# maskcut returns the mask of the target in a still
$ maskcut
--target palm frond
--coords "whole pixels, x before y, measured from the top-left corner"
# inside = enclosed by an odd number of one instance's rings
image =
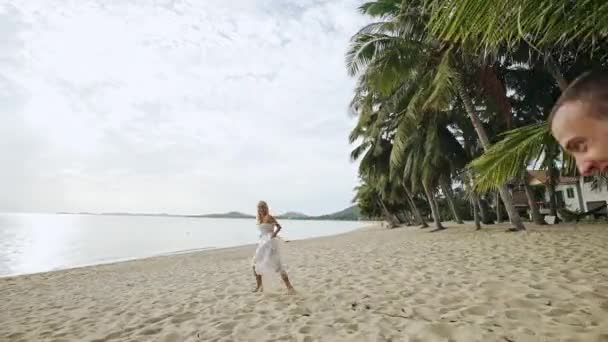
[[[379,17],[383,18],[392,16],[396,16],[400,10],[401,0],[376,0],[378,1],[373,1],[362,4],[359,8],[359,11],[363,14],[368,15],[372,17]]]
[[[485,153],[480,157],[472,161],[470,165],[475,171],[475,190],[482,192],[486,192],[497,188],[510,180],[517,178],[523,168],[527,167],[533,161],[541,159],[543,155],[547,150],[547,146],[557,144],[551,134],[550,129],[546,123],[540,123],[527,126],[509,131],[502,135],[504,138],[494,145]]]
[[[432,34],[442,41],[448,41],[452,44],[471,45],[478,51],[484,53],[494,53],[503,46],[513,47],[525,40],[537,49],[546,50],[563,49],[567,47],[582,51],[594,51],[608,35],[608,2],[593,0],[579,0],[575,1],[563,0],[550,1],[508,0],[462,0],[456,1],[426,0],[426,9],[430,14],[428,27]]]
[[[602,190],[607,188],[608,186],[608,173],[597,173],[593,175],[593,178],[590,185],[591,190],[596,191],[602,191]]]
[[[453,81],[457,74],[457,72],[451,67],[451,53],[448,49],[443,55],[439,63],[436,68],[435,76],[431,85],[432,92],[428,96],[422,107],[428,110],[442,110],[446,109],[455,95],[454,90],[454,85]]]
[[[364,142],[358,146],[355,147],[351,152],[351,160],[354,161],[358,160],[363,154],[367,152],[371,145],[372,144],[368,142]]]

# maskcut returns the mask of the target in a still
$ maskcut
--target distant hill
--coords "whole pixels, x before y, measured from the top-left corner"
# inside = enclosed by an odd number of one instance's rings
[[[352,206],[341,211],[329,214],[317,216],[311,216],[298,212],[287,212],[276,217],[280,219],[301,220],[350,220],[355,221],[364,219],[361,215],[359,208],[356,206]],[[76,214],[78,215],[97,215],[120,216],[143,216],[166,217],[179,217],[202,218],[216,218],[239,219],[255,219],[255,216],[235,211],[224,213],[219,213],[199,215],[173,215],[165,213],[113,213],[92,213],[84,212]],[[68,215],[72,215],[75,213],[61,212],[57,214]]]
[[[318,216],[313,219],[326,220],[363,220],[360,210],[357,206],[352,206],[350,207],[338,212],[326,215]]]
[[[249,219],[254,219],[255,217],[256,216],[246,214],[239,212],[233,211],[231,212],[219,214],[215,214],[197,215],[197,217],[210,218],[228,218]]]
[[[286,219],[306,219],[311,217],[307,215],[302,213],[296,212],[288,212],[277,216],[277,218]]]
[[[351,220],[353,221],[362,220],[363,218],[358,207],[356,206],[352,206],[338,212],[333,213],[324,215],[316,216],[311,216],[296,212],[289,212],[276,217],[282,219],[303,220]]]

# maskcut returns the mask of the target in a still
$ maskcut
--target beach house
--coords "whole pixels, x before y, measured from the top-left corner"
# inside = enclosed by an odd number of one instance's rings
[[[593,181],[593,177],[561,176],[556,186],[556,191],[557,207],[567,209],[574,212],[585,212],[599,207],[604,206],[608,203],[608,184],[600,184],[594,190]],[[549,178],[545,171],[530,170],[528,182],[532,189],[535,201],[540,209],[541,214],[549,214],[549,193],[547,186]],[[523,184],[518,184],[517,186],[512,183],[511,189],[515,206],[521,211],[527,211],[529,207]]]

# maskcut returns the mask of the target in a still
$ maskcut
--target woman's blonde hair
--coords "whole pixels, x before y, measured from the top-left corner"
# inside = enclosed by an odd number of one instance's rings
[[[258,224],[261,224],[263,219],[264,218],[260,216],[260,209],[265,209],[266,211],[266,215],[269,215],[269,209],[268,204],[264,201],[259,201],[257,205],[257,209],[256,218]]]

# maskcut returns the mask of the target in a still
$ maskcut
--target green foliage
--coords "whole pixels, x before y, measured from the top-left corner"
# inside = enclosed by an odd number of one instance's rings
[[[548,145],[555,145],[556,143],[550,132],[550,130],[545,123],[540,123],[527,126],[510,131],[502,135],[502,140],[495,144],[480,157],[474,160],[471,165],[475,172],[475,187],[477,191],[484,192],[496,189],[497,186],[504,184],[510,180],[519,178],[523,169],[540,161],[544,154],[546,154]]]
[[[429,31],[441,41],[471,46],[483,54],[496,54],[502,47],[513,51],[523,39],[536,49],[561,52],[571,49],[578,51],[596,52],[606,40],[608,33],[608,2],[593,0],[540,0],[536,1],[524,0],[462,0],[456,1],[426,0],[426,9],[430,14]],[[407,0],[403,3],[412,3]]]
[[[592,66],[608,67],[608,21],[599,19],[608,17],[608,5],[592,0],[571,1],[487,0],[378,0],[363,4],[358,10],[377,21],[360,29],[353,37],[346,56],[346,65],[349,75],[357,77],[357,86],[349,108],[358,120],[348,139],[355,146],[350,157],[359,162],[359,171],[364,189],[357,189],[361,210],[367,214],[381,216],[383,207],[395,212],[412,209],[404,198],[404,186],[408,187],[417,199],[421,198],[421,184],[427,184],[436,192],[437,180],[443,176],[470,181],[461,175],[474,174],[474,192],[481,193],[491,191],[520,176],[523,169],[533,166],[549,171],[554,182],[561,168],[563,173],[574,173],[574,162],[560,149],[543,120],[561,91],[558,85]],[[486,134],[492,145],[482,156],[481,140]],[[468,203],[466,197],[455,199],[461,214],[470,213],[460,203]],[[452,217],[450,212],[440,200],[442,217]],[[415,204],[422,212],[427,204],[423,199]]]

